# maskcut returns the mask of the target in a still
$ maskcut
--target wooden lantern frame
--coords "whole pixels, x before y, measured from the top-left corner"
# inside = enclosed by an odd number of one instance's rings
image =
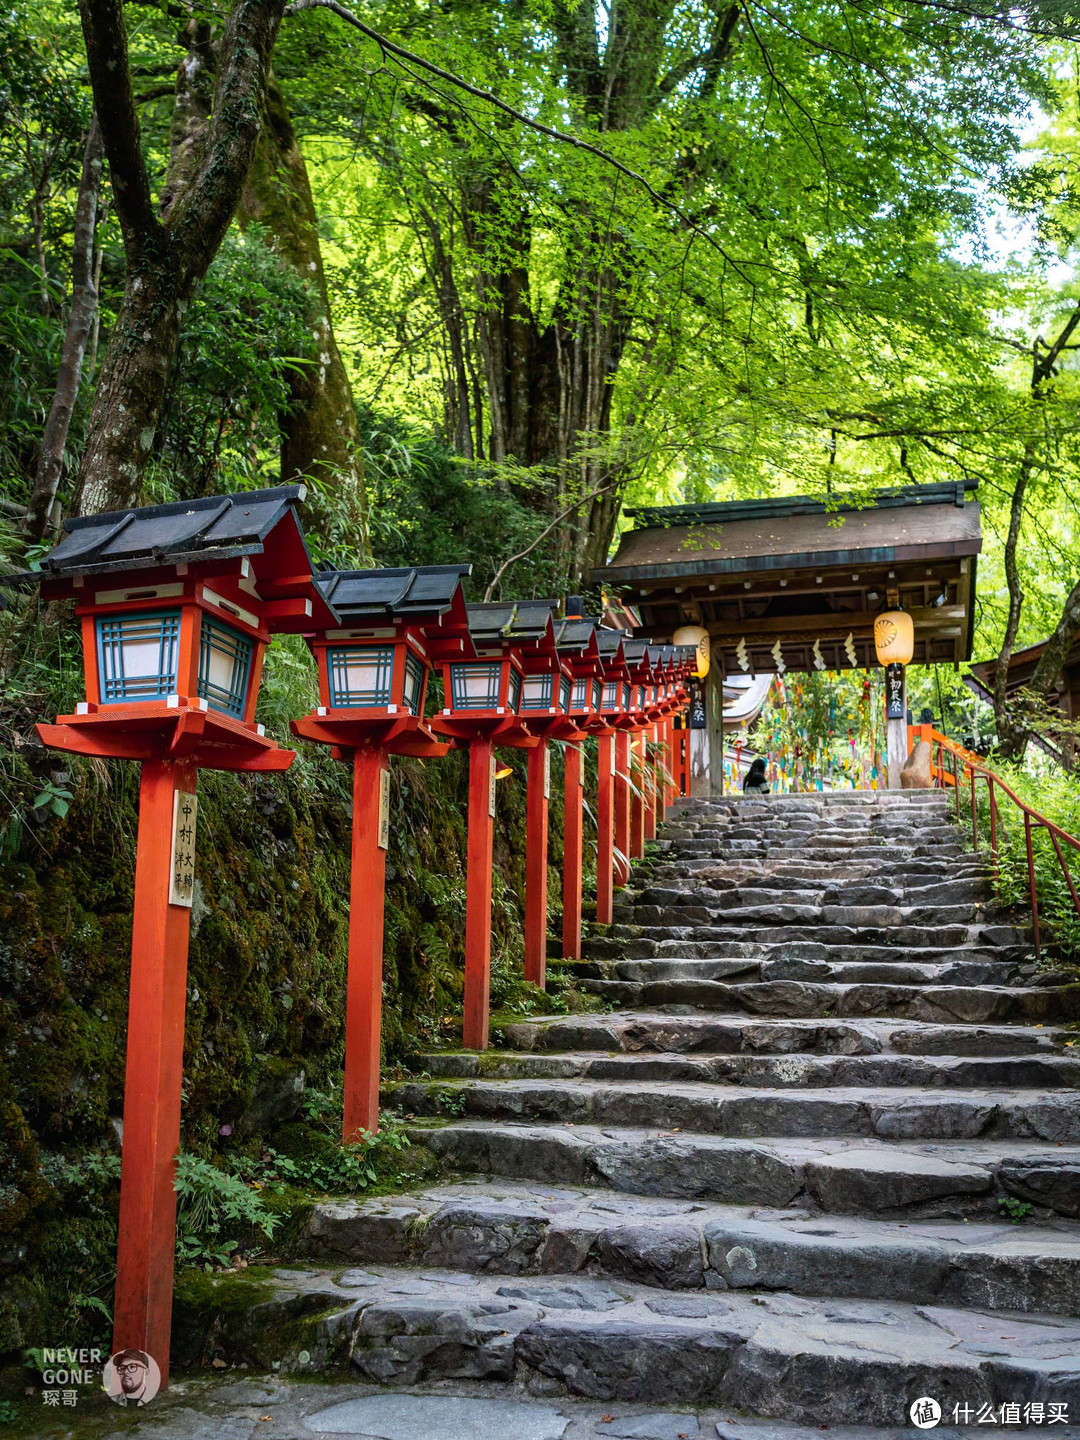
[[[333,756],[351,765],[353,776],[349,944],[346,993],[343,1137],[346,1144],[378,1131],[379,1107],[386,858],[389,841],[389,756],[394,754],[425,758],[445,756],[451,747],[436,737],[425,720],[427,686],[435,648],[447,656],[467,651],[469,622],[460,583],[472,572],[469,565],[323,572],[318,578],[320,590],[336,616],[333,624],[307,636],[318,670],[321,703],[316,711],[291,723],[295,735],[332,747]],[[349,673],[349,658],[366,656],[378,651],[377,668],[386,669],[386,684],[379,689],[340,692],[335,684],[335,671]],[[340,704],[357,697],[370,703]]]
[[[556,649],[553,619],[554,600],[469,604],[467,645],[453,654],[441,654],[445,706],[430,719],[431,728],[469,750],[468,844],[466,867],[465,980],[462,1037],[466,1048],[485,1049],[488,1043],[489,1017],[493,841],[496,785],[495,746],[530,750],[529,774],[545,763],[543,736],[548,723],[561,720],[556,708],[546,716],[542,710],[520,711],[520,699],[526,676],[550,673],[554,679],[563,672]],[[499,667],[498,685],[491,691],[492,705],[466,707],[455,705],[454,666],[479,663]]]
[[[305,493],[299,485],[70,519],[60,542],[43,560],[39,575],[17,577],[24,583],[40,580],[44,599],[73,600],[82,628],[86,696],[73,713],[37,727],[44,744],[69,753],[142,761],[132,931],[113,1350],[136,1348],[152,1355],[168,1383],[176,1214],[175,1169],[180,1140],[181,1092],[190,916],[194,895],[198,768],[274,772],[288,768],[296,752],[279,748],[254,719],[265,648],[273,632],[299,632],[334,618],[317,586],[296,510]],[[144,644],[156,625],[159,660],[156,689],[148,688],[153,672],[141,674],[140,696],[111,696],[102,685],[125,643],[125,619]],[[217,629],[246,646],[241,688],[228,708],[214,703],[202,642]],[[167,640],[169,669],[159,662]]]

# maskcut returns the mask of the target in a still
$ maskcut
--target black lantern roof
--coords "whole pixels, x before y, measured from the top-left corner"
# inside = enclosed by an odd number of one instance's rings
[[[493,645],[505,641],[520,643],[543,641],[553,626],[553,613],[559,602],[555,599],[508,602],[478,603],[467,605],[470,636],[476,645]]]
[[[619,629],[604,626],[598,621],[594,621],[598,648],[605,663],[612,661],[618,656],[620,649],[630,637],[629,632]]]
[[[559,651],[586,651],[597,637],[596,621],[585,618],[569,618],[559,623],[556,630],[556,641]]]
[[[472,573],[471,564],[321,572],[315,578],[320,591],[344,622],[386,618],[421,619],[445,614],[458,604],[461,581]]]
[[[295,511],[307,492],[301,484],[151,506],[66,519],[64,539],[42,560],[39,578],[59,578],[261,554],[264,541],[280,522]]]

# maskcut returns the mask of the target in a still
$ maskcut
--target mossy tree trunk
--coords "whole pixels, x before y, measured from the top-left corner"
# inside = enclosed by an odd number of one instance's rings
[[[242,225],[259,223],[282,258],[309,283],[313,300],[310,323],[316,354],[315,363],[292,371],[290,408],[282,420],[281,470],[284,483],[308,477],[321,489],[330,488],[339,493],[346,534],[333,537],[339,550],[351,551],[355,560],[368,561],[371,554],[359,432],[352,388],[336,342],[314,204],[306,167],[280,86],[271,73],[266,89],[262,131],[244,187],[238,214]]]
[[[78,511],[88,514],[136,505],[177,345],[182,314],[219,248],[234,214],[259,135],[266,81],[285,0],[232,0],[217,49],[218,66],[210,115],[185,157],[184,175],[176,175],[172,165],[168,210],[162,217],[156,211],[140,142],[140,129],[129,62],[123,0],[79,0],[91,84],[100,120],[126,259],[125,292],[96,389],[79,479]],[[177,90],[186,90],[187,76],[180,74]]]

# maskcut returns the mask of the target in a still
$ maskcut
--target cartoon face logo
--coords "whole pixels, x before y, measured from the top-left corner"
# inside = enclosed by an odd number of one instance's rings
[[[126,1407],[136,1407],[148,1404],[158,1394],[161,1383],[160,1369],[154,1359],[145,1352],[137,1349],[129,1348],[114,1354],[104,1368],[103,1377],[103,1387],[114,1403]]]

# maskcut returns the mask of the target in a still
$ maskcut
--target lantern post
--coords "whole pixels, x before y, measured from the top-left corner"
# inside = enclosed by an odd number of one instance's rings
[[[352,767],[352,831],[350,865],[350,911],[346,997],[343,1140],[347,1143],[378,1130],[386,854],[389,842],[389,755],[429,758],[447,754],[450,745],[437,739],[425,722],[424,713],[432,645],[451,649],[467,645],[467,616],[460,582],[472,569],[469,565],[321,572],[316,581],[335,618],[331,624],[307,636],[318,667],[320,704],[316,711],[291,723],[295,735],[332,747],[332,754]]]
[[[565,740],[564,759],[564,833],[562,911],[562,954],[565,959],[581,958],[584,795],[584,742],[600,716],[602,700],[602,670],[594,623],[576,615],[563,622],[558,635],[559,649],[566,655],[572,679],[571,699],[568,718],[570,726],[560,737]]]
[[[658,653],[657,682],[655,697],[657,719],[654,725],[654,790],[652,814],[654,836],[656,826],[664,821],[669,802],[671,763],[670,726],[674,706],[673,695],[673,684],[676,651],[670,646],[655,647]]]
[[[647,784],[645,794],[644,839],[656,839],[658,822],[662,819],[661,775],[664,768],[663,749],[663,735],[666,711],[665,696],[669,663],[667,648],[662,646],[649,646],[649,654],[652,671],[652,684],[647,689],[647,715],[649,722],[645,732],[644,742]]]
[[[681,795],[681,786],[679,778],[679,736],[676,726],[678,718],[685,718],[690,702],[689,686],[693,671],[693,653],[683,647],[673,646],[673,669],[668,725],[668,759],[670,780],[667,804],[670,808]]]
[[[876,656],[885,669],[887,785],[889,789],[901,789],[901,772],[908,756],[906,677],[906,666],[912,660],[914,645],[914,630],[912,616],[898,607],[898,591],[890,590],[885,597],[889,608],[877,615],[874,622],[874,637]]]
[[[631,688],[630,709],[627,725],[630,737],[630,751],[629,764],[630,812],[629,857],[631,861],[644,857],[645,817],[649,782],[648,775],[646,733],[650,728],[652,668],[649,646],[645,642],[632,641],[627,644],[626,649]],[[633,758],[636,754],[638,761],[636,780],[633,775]]]
[[[61,542],[42,560],[40,577],[44,599],[74,600],[82,631],[86,699],[74,711],[36,729],[47,747],[80,755],[141,761],[128,1021],[113,1348],[143,1350],[157,1362],[164,1386],[168,1380],[176,1217],[175,1169],[179,1145],[188,945],[195,876],[198,769],[272,772],[287,769],[295,755],[266,737],[254,714],[265,649],[273,632],[301,632],[331,616],[313,579],[310,557],[295,513],[305,488],[290,486],[69,519]]]
[[[634,680],[647,648],[643,642],[633,640],[624,634],[622,640],[622,675],[617,694],[619,706],[606,711],[616,732],[615,745],[614,809],[615,887],[622,888],[629,882],[632,854],[632,785],[631,774],[632,740],[639,720],[634,708],[638,698]]]
[[[522,654],[526,675],[522,690],[521,715],[536,743],[528,752],[524,948],[524,978],[542,987],[546,984],[550,765],[550,743],[553,739],[576,742],[582,734],[575,705],[578,688],[576,677],[581,649],[589,650],[591,624],[583,637],[565,620],[552,633],[553,644],[546,638],[533,651]],[[590,645],[595,655],[595,639]]]
[[[492,877],[496,774],[495,745],[529,749],[538,745],[519,712],[525,675],[523,656],[548,648],[554,653],[553,601],[468,605],[469,655],[443,661],[444,709],[430,720],[433,729],[469,747],[468,834],[466,868],[465,983],[462,1044],[469,1049],[487,1049],[489,1024]]]
[[[623,647],[623,632],[598,626],[595,632],[603,675],[599,713],[589,722],[590,733],[596,737],[598,748],[597,784],[597,814],[596,917],[599,924],[611,924],[613,917],[613,891],[616,867],[615,847],[616,789],[616,751],[618,731],[614,722],[623,716],[626,693],[626,668]]]

